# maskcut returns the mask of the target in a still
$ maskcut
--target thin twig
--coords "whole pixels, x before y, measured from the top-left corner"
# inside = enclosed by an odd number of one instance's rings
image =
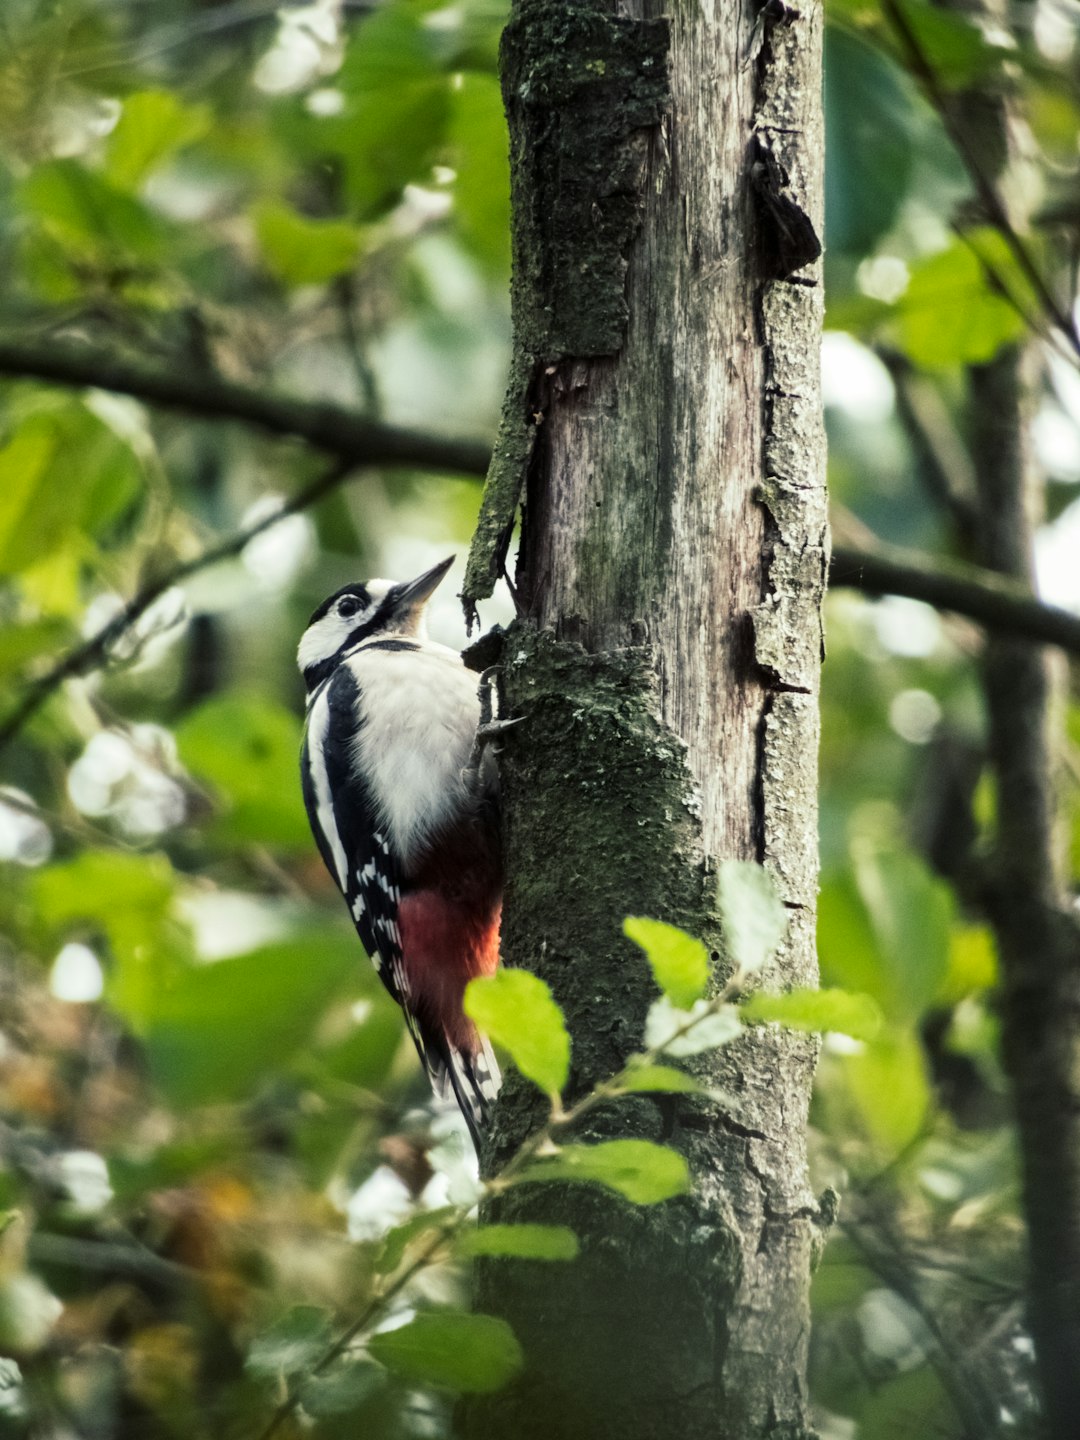
[[[370,422],[341,408],[271,397],[241,386],[153,372],[92,348],[75,349],[0,344],[0,373],[17,374],[74,386],[96,386],[213,418],[236,419],[299,438],[341,457],[341,463],[297,493],[281,510],[238,532],[145,586],[113,620],[82,644],[72,649],[30,686],[0,725],[0,750],[6,747],[37,710],[65,681],[99,666],[118,637],[170,587],[215,563],[238,553],[253,537],[285,515],[297,513],[319,500],[361,464],[421,465],[429,469],[479,475],[486,472],[490,452],[483,442],[440,437]],[[892,547],[878,545],[864,550],[838,546],[833,553],[830,575],[832,585],[906,596],[964,615],[989,628],[1018,635],[1080,655],[1080,617],[1041,602],[1022,585],[975,567],[958,567]]]
[[[361,1314],[322,1355],[305,1375],[305,1382],[322,1373],[342,1355],[356,1337],[371,1325],[386,1303],[400,1293],[413,1277],[431,1260],[438,1249],[461,1227],[472,1208],[463,1206],[434,1231],[428,1244],[424,1246],[406,1268],[398,1273],[390,1283],[377,1291]],[[265,1428],[260,1432],[258,1440],[269,1440],[302,1401],[302,1385],[277,1407]]]
[[[333,466],[301,490],[280,508],[148,583],[106,624],[85,641],[68,652],[32,684],[0,724],[0,752],[4,749],[45,702],[65,681],[97,668],[106,661],[109,650],[129,628],[168,590],[190,576],[237,554],[255,537],[287,516],[306,509],[342,482],[355,466],[354,462],[344,461]]]
[[[626,1093],[620,1086],[641,1066],[654,1063],[677,1041],[738,997],[746,981],[742,972],[736,972],[707,1006],[684,1021],[661,1043],[631,1057],[623,1068],[607,1080],[599,1083],[568,1110],[563,1110],[559,1095],[549,1096],[550,1112],[546,1122],[523,1142],[497,1176],[481,1184],[483,1195],[495,1196],[519,1181],[529,1162],[554,1145],[553,1131],[570,1127],[602,1103]],[[325,1351],[306,1374],[305,1381],[324,1372],[373,1321],[382,1310],[434,1256],[439,1249],[460,1230],[474,1209],[475,1201],[460,1205],[434,1231],[429,1241],[394,1279],[375,1293],[360,1316]],[[302,1401],[302,1385],[278,1406],[257,1440],[270,1440],[284,1421]]]
[[[978,567],[932,559],[901,548],[878,543],[861,547],[834,547],[830,567],[830,584],[835,588],[851,588],[871,594],[892,594],[923,601],[937,608],[962,615],[991,630],[1018,635],[1041,644],[1053,645],[1080,657],[1080,616],[1040,601],[1023,585]],[[103,628],[64,656],[32,684],[0,724],[0,751],[7,747],[26,723],[65,681],[102,665],[113,643],[166,591],[186,578],[240,552],[249,540],[284,517],[309,507],[344,480],[353,467],[341,464],[298,492],[282,509],[241,530],[147,585]]]
[[[904,1301],[917,1313],[935,1344],[926,1357],[950,1398],[962,1425],[965,1440],[986,1440],[995,1433],[996,1408],[977,1384],[965,1365],[963,1352],[945,1332],[936,1314],[923,1297],[907,1266],[902,1250],[882,1224],[877,1231],[877,1242],[869,1238],[865,1227],[857,1222],[840,1221],[841,1229],[861,1253],[866,1264]]]
[[[920,374],[902,354],[884,347],[877,352],[892,378],[896,394],[897,411],[917,458],[916,471],[929,495],[949,513],[959,537],[966,542],[973,533],[976,516],[976,486],[971,458],[964,439],[948,408],[939,385]]]
[[[66,1266],[85,1271],[97,1271],[170,1286],[190,1286],[198,1281],[199,1275],[195,1270],[166,1259],[147,1249],[136,1245],[87,1239],[38,1231],[30,1235],[27,1245],[29,1258],[37,1263]]]

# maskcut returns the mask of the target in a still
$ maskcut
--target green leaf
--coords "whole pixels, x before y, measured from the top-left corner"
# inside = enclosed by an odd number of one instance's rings
[[[673,1067],[655,1064],[633,1066],[619,1079],[619,1090],[624,1093],[655,1092],[680,1093],[705,1093],[705,1088],[690,1075]]]
[[[406,182],[426,180],[443,141],[450,112],[451,81],[437,59],[438,34],[425,24],[422,6],[390,5],[381,6],[353,28],[345,61],[335,80],[346,101],[342,116],[318,123],[317,134],[340,150],[344,162],[348,194],[362,216],[376,213],[395,202]]]
[[[850,874],[846,872],[824,879],[818,898],[817,943],[823,982],[853,991],[871,993],[888,1015],[894,1012],[883,996],[883,964],[870,918]]]
[[[40,913],[47,923],[58,926],[76,921],[99,922],[112,930],[115,921],[124,929],[135,917],[146,916],[156,921],[162,917],[173,899],[175,878],[167,859],[161,855],[136,856],[109,851],[88,851],[75,860],[51,867],[35,878],[34,891]]]
[[[112,962],[107,975],[107,996],[113,1008],[137,1029],[145,1020],[158,993],[175,973],[186,971],[191,939],[172,911],[177,881],[167,858],[159,854],[137,855],[88,850],[72,861],[48,867],[33,878],[32,890],[42,922],[58,941],[73,932],[102,932],[108,939]]]
[[[912,270],[910,282],[897,307],[896,336],[905,353],[915,363],[929,370],[987,362],[1006,344],[1021,338],[1027,327],[1023,315],[1000,292],[987,273],[987,266],[998,276],[1023,308],[1032,304],[1027,283],[1021,275],[1004,239],[994,230],[969,231],[966,241],[956,240],[944,250],[918,263]]]
[[[264,1074],[282,1069],[302,1046],[310,1043],[313,1028],[352,970],[363,960],[354,938],[344,927],[307,932],[302,938],[269,945],[233,958],[187,967],[153,995],[142,1020],[151,1075],[173,1104],[181,1107],[244,1098]]]
[[[491,1393],[504,1387],[518,1372],[524,1363],[521,1348],[508,1323],[494,1316],[442,1311],[418,1315],[405,1326],[373,1335],[367,1344],[371,1355],[391,1371],[407,1379],[463,1393]]]
[[[952,1007],[969,995],[994,988],[998,982],[998,962],[993,934],[986,925],[953,925],[950,931],[947,967],[935,997],[937,1004]]]
[[[168,227],[141,202],[74,160],[63,159],[36,166],[18,188],[19,201],[46,233],[77,256],[98,267],[115,272],[129,266],[155,264],[161,260]]]
[[[833,1312],[853,1309],[866,1293],[880,1283],[868,1266],[861,1252],[842,1234],[833,1232],[811,1283],[811,1298],[815,1319]]]
[[[932,66],[936,80],[946,89],[963,90],[1001,71],[1003,61],[1015,61],[1017,54],[1015,47],[992,43],[971,18],[958,12],[944,10],[933,4],[916,3],[904,5],[905,17],[912,30],[921,49]]]
[[[573,1230],[566,1226],[521,1223],[523,1224],[487,1224],[463,1233],[457,1247],[460,1253],[470,1256],[497,1256],[550,1261],[557,1260],[573,1260],[579,1254],[579,1241]]]
[[[458,1207],[450,1205],[417,1214],[391,1229],[385,1236],[375,1261],[375,1272],[381,1275],[390,1274],[398,1268],[414,1241],[443,1226],[458,1213]]]
[[[112,183],[124,190],[135,190],[153,170],[178,150],[207,133],[211,124],[211,113],[207,106],[186,106],[170,91],[148,90],[131,94],[125,99],[120,119],[110,136],[106,149],[105,172]]]
[[[885,1156],[897,1155],[917,1138],[922,1130],[932,1098],[921,1048],[917,1039],[909,1033],[898,1032],[885,1034],[837,1062],[842,1067],[841,1092],[845,1099],[830,1096],[826,1101],[830,1130],[835,1134],[849,1134],[854,1129],[862,1131]]]
[[[213,837],[228,843],[245,842],[307,850],[312,841],[301,797],[298,760],[302,731],[300,723],[286,707],[259,696],[234,694],[214,698],[186,717],[175,733],[181,759],[194,774],[212,785],[223,810],[211,828]]]
[[[350,1086],[379,1091],[385,1084],[402,1039],[400,1009],[378,983],[373,970],[363,959],[361,949],[356,949],[358,963],[357,980],[359,985],[367,986],[374,982],[374,987],[366,992],[371,1008],[360,1023],[355,1024],[343,1035],[336,1027],[327,1042],[297,1055],[291,1068],[319,1089],[333,1079]]]
[[[0,676],[9,676],[23,669],[37,659],[53,659],[57,652],[73,640],[75,633],[71,624],[65,619],[58,617],[47,617],[0,629]]]
[[[250,1373],[271,1378],[288,1377],[307,1370],[319,1360],[330,1344],[332,1332],[329,1314],[319,1307],[302,1306],[294,1308],[267,1330],[253,1340],[245,1360],[245,1367]]]
[[[947,970],[954,901],[946,883],[934,876],[920,858],[905,850],[880,849],[867,845],[858,847],[853,855],[857,890],[871,922],[877,953],[864,967],[866,983],[854,984],[844,976],[845,988],[866,990],[879,1001],[887,1017],[898,1020],[916,1021],[935,1000]]]
[[[457,227],[466,242],[491,272],[500,276],[508,274],[510,255],[509,172],[508,160],[509,140],[499,83],[495,77],[468,71],[462,75],[460,86],[452,91],[448,138],[450,160],[456,172],[453,194]]]
[[[773,881],[763,867],[752,862],[726,861],[720,865],[717,886],[718,907],[727,953],[737,972],[747,975],[757,973],[777,950],[787,931],[788,913],[776,892]]]
[[[865,40],[833,25],[826,26],[825,105],[826,143],[826,249],[858,256],[866,255],[893,225],[908,190],[917,145],[913,114],[915,90],[901,70]]]
[[[520,1072],[548,1094],[559,1094],[569,1078],[570,1041],[561,1012],[545,982],[523,970],[501,969],[493,977],[474,979],[466,988],[464,1007],[466,1014],[497,1044],[507,1050]]]
[[[958,1440],[970,1431],[968,1425],[960,1421],[947,1390],[933,1365],[923,1364],[917,1368],[895,1376],[873,1390],[860,1412],[858,1434],[878,1440],[911,1440],[911,1436],[935,1434],[946,1440]]]
[[[35,510],[35,504],[56,453],[57,439],[52,427],[39,424],[24,424],[9,442],[0,449],[0,574],[12,574],[38,558],[50,542],[49,512],[39,517]],[[60,540],[67,527],[62,525]]]
[[[757,993],[747,998],[740,1007],[745,1018],[751,1021],[774,1021],[794,1029],[816,1032],[839,1032],[857,1039],[871,1040],[879,1033],[883,1020],[880,1008],[871,996],[838,989],[806,989],[777,994]]]
[[[350,1360],[331,1369],[326,1373],[311,1377],[302,1384],[299,1394],[300,1403],[304,1411],[314,1419],[344,1415],[354,1417],[368,1401],[383,1390],[388,1382],[385,1368],[365,1358]]]
[[[0,450],[0,575],[19,573],[66,547],[86,546],[88,536],[101,536],[130,506],[142,485],[142,470],[129,446],[81,403],[65,402],[27,416]]]
[[[864,991],[873,997],[891,1022],[910,1025],[947,991],[954,901],[948,887],[930,873],[924,862],[906,850],[879,847],[863,843],[853,852],[854,878],[831,879],[822,887],[818,911],[818,945],[824,980],[852,991]]]
[[[651,1006],[646,1018],[645,1043],[650,1050],[661,1050],[671,1057],[687,1057],[729,1044],[743,1032],[739,1008],[731,1004],[716,1005],[704,999],[695,1002],[689,1011],[678,1009],[664,996]]]
[[[266,202],[256,208],[254,215],[256,235],[267,267],[276,278],[288,286],[318,285],[351,271],[356,264],[361,242],[361,232],[356,226],[344,221],[306,218],[282,203]]]
[[[704,994],[709,979],[709,956],[704,944],[676,927],[655,920],[639,917],[627,917],[623,924],[623,933],[644,951],[659,987],[677,1006],[685,1009]]]
[[[602,1142],[594,1145],[571,1145],[560,1148],[557,1155],[533,1162],[521,1175],[521,1181],[569,1180],[600,1183],[636,1204],[654,1204],[686,1192],[690,1187],[689,1169],[682,1155],[668,1147],[641,1140],[626,1139]]]

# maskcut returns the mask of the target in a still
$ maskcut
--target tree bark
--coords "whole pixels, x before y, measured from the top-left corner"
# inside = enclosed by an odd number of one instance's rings
[[[547,979],[566,1013],[574,1041],[571,1099],[611,1073],[638,1047],[653,988],[641,960],[619,933],[626,913],[651,914],[706,937],[723,974],[712,873],[722,858],[762,860],[791,911],[790,935],[762,981],[773,989],[813,983],[820,607],[827,565],[823,435],[818,378],[821,287],[816,267],[788,273],[812,252],[821,211],[820,4],[804,4],[775,27],[733,3],[677,4],[668,26],[650,0],[616,8],[572,0],[517,0],[502,48],[513,181],[515,362],[482,523],[470,564],[470,594],[479,594],[497,571],[520,487],[525,501],[516,581],[522,614],[507,637],[501,665],[505,707],[525,719],[507,738],[502,758],[508,870],[502,957]],[[635,1208],[592,1186],[523,1187],[500,1197],[497,1217],[565,1222],[580,1234],[583,1254],[572,1266],[487,1263],[478,1276],[480,1307],[507,1317],[524,1345],[527,1369],[513,1388],[470,1405],[465,1428],[472,1437],[624,1439],[704,1433],[729,1440],[810,1434],[805,1383],[809,1269],[820,1213],[807,1184],[804,1131],[816,1047],[809,1038],[760,1029],[702,1066],[726,1098],[638,1097],[594,1113],[579,1139],[634,1135],[677,1146],[692,1164],[693,1194],[657,1207]],[[535,1093],[511,1076],[500,1100],[486,1164],[496,1169],[540,1118]]]

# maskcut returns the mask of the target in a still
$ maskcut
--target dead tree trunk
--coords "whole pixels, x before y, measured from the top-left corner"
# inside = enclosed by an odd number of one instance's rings
[[[821,205],[820,3],[758,15],[736,3],[677,4],[667,21],[651,1],[516,0],[501,54],[513,160],[515,357],[511,385],[470,568],[469,598],[485,594],[501,562],[519,494],[524,512],[516,579],[522,610],[502,653],[504,704],[524,717],[502,754],[509,869],[503,959],[544,976],[566,1012],[575,1043],[571,1094],[583,1092],[639,1047],[652,984],[619,929],[626,913],[653,914],[704,936],[721,956],[711,871],[725,857],[764,861],[793,916],[788,940],[764,983],[774,988],[813,983],[820,605],[826,568],[824,449],[818,379],[821,288],[815,261]],[[526,1349],[527,1371],[511,1390],[473,1404],[466,1429],[477,1439],[807,1435],[808,1279],[818,1211],[807,1184],[803,1136],[815,1051],[808,1038],[760,1031],[708,1063],[726,1103],[686,1096],[642,1097],[594,1114],[582,1139],[633,1135],[676,1145],[692,1163],[693,1195],[653,1208],[635,1208],[593,1187],[526,1187],[501,1198],[498,1218],[558,1220],[579,1232],[583,1255],[570,1267],[493,1262],[480,1274],[480,1305],[509,1319]],[[528,1088],[509,1082],[499,1107],[489,1161],[499,1163],[538,1120]]]

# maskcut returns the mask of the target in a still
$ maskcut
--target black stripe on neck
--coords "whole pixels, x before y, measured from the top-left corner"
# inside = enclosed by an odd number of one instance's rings
[[[323,683],[328,680],[341,663],[360,651],[377,650],[395,652],[415,652],[421,648],[420,643],[411,637],[377,639],[367,638],[358,641],[354,635],[334,655],[306,668],[303,673],[310,701]]]

